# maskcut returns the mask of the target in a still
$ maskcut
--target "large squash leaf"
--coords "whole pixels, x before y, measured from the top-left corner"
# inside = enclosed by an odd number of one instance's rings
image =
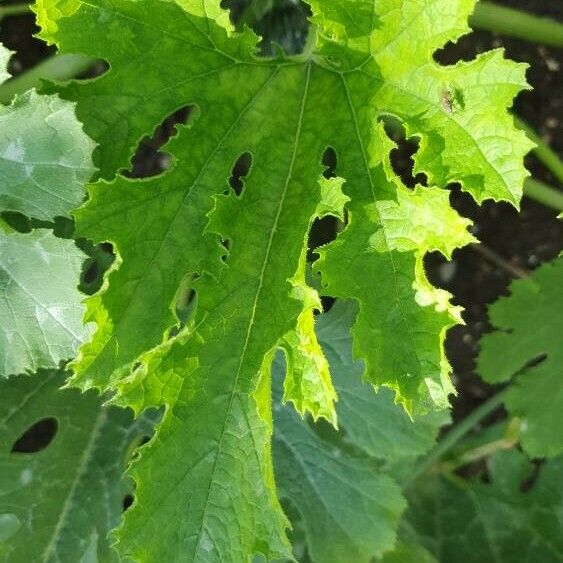
[[[270,558],[287,556],[286,521],[277,503],[272,478],[268,392],[254,396],[260,372],[267,372],[275,348],[292,341],[285,336],[303,330],[301,322],[319,303],[304,281],[303,269],[309,229],[323,198],[319,177],[323,152],[333,146],[338,158],[337,174],[344,180],[348,225],[335,242],[323,249],[316,268],[322,273],[323,292],[360,302],[354,333],[354,354],[363,360],[367,380],[394,389],[397,400],[413,413],[444,407],[452,390],[442,343],[445,329],[460,318],[445,292],[432,288],[425,277],[422,257],[431,248],[450,254],[453,246],[471,241],[466,222],[450,210],[445,184],[456,181],[478,201],[490,198],[518,202],[525,173],[521,160],[530,145],[506,111],[516,93],[526,86],[523,66],[506,61],[499,51],[484,54],[471,62],[443,68],[432,59],[433,51],[468,31],[467,22],[474,0],[312,1],[314,27],[308,51],[298,57],[256,58],[256,38],[250,31],[235,36],[218,1],[39,0],[36,7],[43,37],[67,52],[80,52],[109,61],[109,71],[99,79],[58,88],[63,96],[74,101],[87,133],[100,145],[97,155],[101,180],[90,188],[90,201],[76,214],[79,233],[96,241],[112,241],[120,257],[102,292],[89,301],[87,318],[97,324],[96,333],[75,362],[73,383],[81,387],[118,388],[123,402],[131,402],[136,409],[165,402],[169,408],[155,438],[131,470],[138,484],[138,501],[130,510],[118,535],[122,555],[147,561],[186,559],[196,561],[247,561],[256,551]],[[192,119],[166,147],[173,157],[171,170],[155,178],[135,182],[117,174],[128,165],[136,144],[166,117],[184,105],[193,105]],[[415,168],[427,174],[430,185],[409,193],[396,176],[388,158],[393,147],[380,120],[390,114],[401,120],[410,135],[422,137]],[[197,294],[195,313],[178,335],[174,307],[177,294],[187,283]],[[228,188],[232,166],[243,153],[251,154],[252,165],[240,196]],[[318,361],[319,381],[326,389],[325,362]],[[328,401],[305,400],[302,404],[326,409],[330,396]],[[319,350],[294,338],[297,349]]]

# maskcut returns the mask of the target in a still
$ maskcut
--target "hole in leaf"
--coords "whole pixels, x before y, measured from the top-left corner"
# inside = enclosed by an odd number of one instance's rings
[[[179,321],[180,322],[169,331],[169,337],[172,337],[178,334],[190,321],[194,315],[197,307],[197,293],[193,286],[199,275],[196,274],[183,281],[181,286],[176,295],[175,304],[175,313]]]
[[[66,217],[55,217],[54,222],[54,228],[53,230],[56,237],[70,239],[74,238],[75,228],[75,223],[74,219]]]
[[[419,137],[414,136],[407,139],[406,134],[406,130],[399,120],[389,116],[384,116],[383,119],[385,130],[390,139],[396,143],[397,147],[392,150],[390,154],[390,161],[394,172],[401,180],[404,185],[412,189],[418,184],[427,185],[427,176],[423,173],[414,174],[414,156],[418,151],[420,143]]]
[[[187,288],[179,293],[176,305],[176,313],[183,327],[185,326],[193,313],[197,300],[197,292],[192,288]]]
[[[87,285],[91,284],[98,278],[99,274],[99,267],[98,263],[94,260],[89,260],[87,265],[85,263],[85,270],[83,276],[83,282]]]
[[[328,312],[332,307],[336,301],[336,298],[330,296],[322,295],[321,296],[321,303],[323,308],[323,312]]]
[[[231,188],[238,197],[242,194],[244,187],[244,183],[243,179],[249,174],[252,164],[252,156],[249,152],[245,152],[238,158],[233,166],[230,179],[229,177],[229,184]]]
[[[13,453],[36,453],[45,449],[53,441],[58,429],[58,421],[55,417],[50,417],[39,420],[27,429],[16,441],[13,445],[11,451]]]
[[[455,42],[450,41],[433,53],[433,57],[436,62],[444,66],[454,65],[461,61],[470,62],[479,54],[486,51],[490,48],[487,44],[480,39],[476,40],[470,36],[466,36]]]
[[[97,78],[108,72],[110,70],[110,66],[108,62],[103,59],[98,60],[74,79],[79,80],[90,80],[94,78]]]
[[[146,444],[151,440],[151,436],[147,435],[143,435],[139,440],[138,447],[140,447]]]
[[[177,126],[186,124],[192,112],[192,106],[184,106],[167,117],[155,130],[152,137],[146,137],[141,140],[134,155],[131,160],[132,165],[131,170],[123,172],[125,176],[131,178],[144,178],[156,176],[166,170],[170,163],[170,154],[160,150],[173,137],[177,134]]]
[[[76,245],[88,255],[88,259],[84,262],[80,285],[79,287],[82,292],[89,295],[96,293],[100,288],[103,282],[103,277],[115,259],[115,255],[113,251],[113,246],[109,243],[102,243],[94,246],[88,239],[79,239]]]
[[[324,217],[315,219],[310,229],[308,241],[308,262],[313,261],[317,256],[315,249],[334,241],[342,227],[342,222],[336,217],[329,215]],[[321,162],[324,167],[323,176],[328,179],[333,178],[337,176],[337,155],[335,149],[329,146],[324,151]]]
[[[532,469],[531,474],[520,483],[519,489],[521,493],[526,493],[530,492],[533,488],[539,477],[542,467],[544,464],[545,460],[532,460]]]
[[[140,452],[140,448],[150,441],[151,437],[150,435],[137,435],[131,442],[128,447],[124,458],[126,462],[131,461],[138,458]]]
[[[122,501],[122,511],[125,512],[131,507],[134,501],[134,496],[130,494],[125,494]]]
[[[246,25],[252,28],[262,39],[259,45],[262,56],[269,56],[275,54],[276,50],[275,44],[279,46],[289,55],[297,54],[303,51],[305,46],[309,28],[308,18],[313,14],[307,3],[300,0],[277,0],[273,2],[250,2],[246,0],[222,0],[221,6],[230,10],[231,19],[239,31]]]
[[[323,172],[323,176],[328,179],[336,177],[337,157],[336,150],[332,147],[328,147],[325,151],[322,158],[322,163],[325,168]]]
[[[28,233],[32,231],[32,226],[30,220],[24,215],[17,212],[5,211],[0,214],[1,219],[10,227],[16,231],[20,233]]]
[[[339,232],[340,221],[335,216],[326,216],[320,219],[316,219],[313,223],[309,234],[308,249],[309,247],[308,258],[310,261],[315,259],[317,255],[316,254],[315,249],[331,242],[335,240]]]
[[[228,239],[220,239],[219,241],[220,245],[224,248],[225,252],[222,254],[220,258],[223,263],[227,263],[228,260],[230,255],[231,241]]]

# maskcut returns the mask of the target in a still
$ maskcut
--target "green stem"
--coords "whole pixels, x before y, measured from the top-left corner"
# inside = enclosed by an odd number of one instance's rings
[[[515,124],[521,129],[526,132],[527,136],[537,145],[533,152],[536,157],[545,165],[547,169],[551,171],[558,180],[563,183],[563,162],[559,157],[549,146],[531,127],[531,126],[521,119],[515,116]]]
[[[7,16],[18,15],[26,14],[30,12],[30,5],[26,3],[19,4],[4,6],[0,6],[0,20]]]
[[[524,195],[536,201],[554,209],[559,212],[563,212],[563,192],[532,178],[527,178],[524,187]]]
[[[477,424],[503,403],[511,387],[507,387],[490,398],[459,423],[453,427],[422,462],[418,465],[413,473],[405,484],[405,488],[409,487],[420,477],[433,467],[438,460],[453,447]]]
[[[490,456],[499,451],[504,451],[514,448],[518,442],[517,440],[507,439],[500,439],[463,453],[459,458],[458,458],[444,464],[443,469],[448,472],[452,472],[464,466]]]
[[[41,80],[63,81],[71,79],[88,70],[95,63],[95,59],[82,55],[61,54],[63,55],[55,55],[45,60],[26,72],[0,85],[0,103],[9,103],[16,94],[22,93],[38,85]]]
[[[548,45],[563,47],[563,25],[552,18],[534,16],[522,11],[497,5],[489,2],[479,2],[470,21],[471,26],[477,28]]]

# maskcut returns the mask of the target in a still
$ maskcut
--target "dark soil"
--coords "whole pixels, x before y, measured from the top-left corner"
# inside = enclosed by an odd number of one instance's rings
[[[456,252],[452,262],[447,263],[438,255],[428,256],[428,273],[433,282],[453,293],[455,303],[463,306],[466,325],[451,329],[447,339],[447,349],[454,371],[454,379],[460,394],[454,401],[454,418],[462,417],[493,391],[481,382],[474,371],[474,360],[480,335],[490,329],[487,318],[487,305],[508,292],[508,284],[519,274],[525,274],[540,264],[557,256],[563,247],[563,223],[556,220],[556,212],[525,198],[520,213],[508,205],[487,203],[481,207],[476,206],[469,197],[453,188],[451,201],[458,211],[475,222],[475,234],[484,245],[471,246]],[[509,58],[529,63],[528,79],[535,90],[520,94],[515,105],[516,113],[523,118],[559,153],[563,153],[563,76],[559,70],[563,62],[563,50],[545,47],[484,32],[476,32],[447,47],[440,55],[441,62],[449,64],[461,59],[470,59],[479,53],[492,48],[504,47]],[[17,74],[50,54],[52,50],[31,36],[37,31],[30,16],[6,18],[0,27],[0,41],[17,53],[11,64],[13,74]],[[563,22],[563,3],[550,0],[498,0],[500,4],[523,9],[538,15],[551,16]],[[156,138],[140,151],[135,162],[134,176],[154,173],[162,163],[162,155],[155,150],[164,140]],[[271,34],[282,45],[302,40],[302,34],[286,29],[296,21],[293,13],[283,11],[277,16],[283,25],[281,35]],[[535,178],[559,187],[555,178],[531,155],[526,161]],[[244,0],[225,0],[234,10],[239,9]],[[166,137],[174,128],[169,123],[161,133]],[[185,120],[185,114],[177,117],[176,122]],[[294,35],[288,40],[288,33]]]

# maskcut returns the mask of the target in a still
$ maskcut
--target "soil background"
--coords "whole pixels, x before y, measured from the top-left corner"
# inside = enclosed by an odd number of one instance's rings
[[[447,349],[459,394],[454,401],[454,419],[460,419],[495,391],[480,381],[474,370],[479,338],[483,332],[491,330],[487,317],[487,305],[507,294],[510,281],[519,275],[523,275],[558,255],[563,248],[563,222],[556,220],[556,212],[525,198],[520,212],[506,204],[487,203],[480,207],[453,186],[450,199],[457,210],[475,222],[474,233],[482,243],[457,251],[450,263],[437,255],[428,255],[427,270],[430,278],[437,285],[453,293],[455,303],[464,307],[465,326],[458,326],[450,331],[447,338]],[[534,90],[520,94],[515,104],[515,112],[531,125],[556,152],[563,154],[563,77],[560,69],[563,62],[563,49],[556,49],[479,31],[461,39],[456,45],[449,45],[436,56],[442,63],[449,64],[461,59],[469,60],[479,53],[493,48],[504,47],[509,58],[529,63],[528,79]],[[32,15],[5,18],[0,25],[0,41],[17,53],[11,62],[11,72],[16,75],[53,53],[53,49],[31,36],[37,32]],[[132,174],[138,176],[158,171],[164,164],[158,149],[174,128],[172,120],[162,126],[154,138],[146,141],[136,157]],[[304,33],[292,23],[303,20],[300,14],[294,15],[295,6],[278,10],[268,17],[280,22],[280,29],[271,36],[285,47],[289,44],[301,41]],[[498,4],[522,9],[540,16],[549,16],[563,22],[563,2],[550,0],[497,0]],[[408,174],[411,154],[416,150],[416,143],[401,142],[399,151],[394,155],[396,168]],[[556,180],[533,156],[528,156],[527,164],[534,177],[561,189]],[[245,0],[225,0],[234,13],[244,5]],[[261,24],[267,31],[269,23],[266,18]],[[185,114],[174,120],[186,120]]]

